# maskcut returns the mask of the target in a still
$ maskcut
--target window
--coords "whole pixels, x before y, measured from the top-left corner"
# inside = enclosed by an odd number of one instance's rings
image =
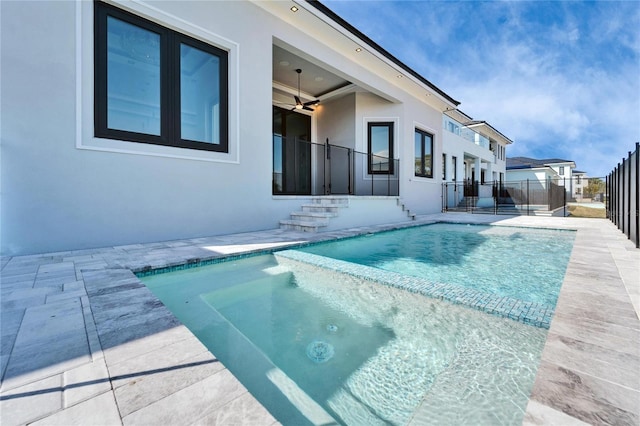
[[[394,122],[370,122],[368,125],[368,174],[393,174],[393,138]]]
[[[457,158],[456,156],[452,156],[452,180],[453,182],[457,181]]]
[[[450,121],[447,121],[447,129],[448,131],[457,135],[460,135],[460,127],[456,124]]]
[[[442,180],[446,180],[446,154],[443,154],[442,157]]]
[[[228,153],[228,57],[227,52],[156,24],[114,7],[96,1],[95,6],[95,37],[94,41],[95,87],[95,136],[120,140]]]
[[[559,173],[560,175],[564,175],[564,171],[565,167],[564,166],[560,166],[559,169]]]
[[[433,147],[433,135],[430,134],[418,129],[415,129],[415,135],[414,139],[415,143],[415,176],[427,177],[432,178],[433,176],[433,159],[432,155]]]

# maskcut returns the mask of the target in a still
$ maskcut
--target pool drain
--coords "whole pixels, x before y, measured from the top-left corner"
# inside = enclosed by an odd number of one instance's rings
[[[326,326],[327,331],[334,333],[338,331],[338,326],[334,324],[330,324]]]
[[[322,341],[312,341],[307,347],[306,351],[307,355],[313,362],[318,363],[323,363],[327,361],[333,357],[334,353],[334,349],[332,345],[326,342]]]

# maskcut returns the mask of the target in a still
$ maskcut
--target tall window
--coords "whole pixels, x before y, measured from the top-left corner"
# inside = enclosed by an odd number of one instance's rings
[[[393,161],[393,138],[394,122],[369,122],[368,127],[368,174],[394,174]]]
[[[95,136],[106,138],[211,151],[228,152],[228,57],[227,52],[101,2],[95,2],[95,46]]]
[[[446,154],[443,153],[442,156],[442,179],[443,181],[446,180]]]
[[[452,181],[455,182],[457,181],[457,158],[456,156],[452,156]]]
[[[415,176],[427,177],[432,178],[433,176],[433,135],[418,129],[415,129],[415,135],[414,139],[415,143]]]
[[[559,169],[559,173],[560,175],[564,175],[565,168],[564,166],[560,166]]]

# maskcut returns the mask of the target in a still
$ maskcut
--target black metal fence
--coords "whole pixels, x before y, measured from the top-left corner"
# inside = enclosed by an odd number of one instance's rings
[[[452,182],[443,183],[442,211],[462,211],[474,213],[503,214],[527,214],[566,215],[566,188],[550,180],[542,182],[535,180],[524,180],[526,181],[490,182],[481,183],[476,181]]]
[[[319,144],[296,138],[286,138],[274,134],[273,143],[273,171],[272,186],[274,195],[372,195],[399,196],[399,160],[373,154],[358,152],[353,149],[337,145],[331,145],[327,139],[326,144]]]
[[[640,199],[639,194],[640,180],[638,172],[640,168],[640,156],[639,143],[636,142],[634,152],[629,151],[628,157],[618,164],[606,178],[606,185],[609,196],[606,201],[607,211],[607,215],[610,219],[628,238],[634,242],[637,248],[640,247],[640,215]]]

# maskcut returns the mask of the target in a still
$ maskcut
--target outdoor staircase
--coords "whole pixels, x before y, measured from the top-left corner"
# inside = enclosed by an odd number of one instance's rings
[[[338,196],[319,196],[311,198],[310,202],[302,205],[300,211],[291,213],[290,219],[280,220],[280,228],[290,230],[306,232],[316,232],[327,230],[346,228],[354,225],[354,215],[360,215],[362,225],[369,225],[373,222],[378,224],[411,220],[415,220],[415,214],[409,211],[398,197],[360,197]],[[388,203],[395,202],[396,210],[390,217],[387,208],[385,213],[376,218],[377,212],[375,208],[367,210],[366,217],[362,217],[361,207],[357,208],[358,202],[370,202],[375,201]],[[354,211],[348,212],[350,205]],[[339,225],[342,218],[343,226]]]

